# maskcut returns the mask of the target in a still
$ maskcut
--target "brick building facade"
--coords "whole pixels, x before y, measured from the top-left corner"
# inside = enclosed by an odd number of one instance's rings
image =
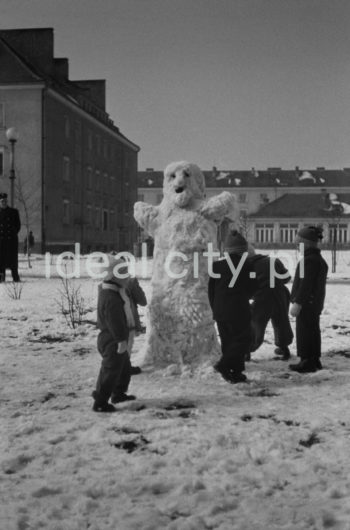
[[[15,204],[20,210],[22,222],[25,223],[24,202],[29,212],[28,221],[37,243],[36,250],[55,252],[71,248],[76,242],[80,243],[82,253],[97,250],[132,250],[136,235],[136,224],[133,218],[132,209],[137,196],[137,159],[139,147],[123,135],[110,118],[105,108],[106,87],[105,80],[90,80],[70,81],[68,59],[54,57],[54,43],[53,28],[42,29],[0,30],[0,186],[2,191],[9,191],[10,150],[5,131],[14,126],[20,134],[15,153],[16,187]],[[19,237],[24,238],[25,228]]]

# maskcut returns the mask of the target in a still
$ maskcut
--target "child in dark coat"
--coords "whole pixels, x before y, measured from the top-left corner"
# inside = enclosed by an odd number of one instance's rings
[[[289,315],[290,293],[288,289],[285,285],[291,278],[287,270],[279,258],[270,258],[268,255],[256,254],[254,248],[250,245],[249,250],[248,263],[256,273],[257,289],[253,297],[253,301],[251,305],[252,317],[252,339],[251,351],[254,352],[260,347],[263,342],[267,325],[270,320],[274,331],[274,339],[276,347],[275,352],[281,359],[286,360],[290,358],[290,352],[288,346],[293,342],[293,332],[290,324]],[[278,273],[274,278],[274,285],[271,284],[271,271]]]
[[[130,354],[132,331],[135,326],[130,300],[126,290],[128,279],[128,267],[124,260],[117,259],[112,255],[108,255],[108,264],[104,271],[106,275],[103,282],[99,287],[97,314],[97,325],[100,331],[97,341],[98,350],[102,357],[102,362],[96,385],[96,389],[92,394],[94,399],[93,410],[97,412],[116,412],[115,407],[107,401],[112,397],[112,403],[134,399],[136,396],[127,396],[126,391],[130,382],[131,374]],[[122,387],[123,393],[119,392]]]
[[[248,244],[245,238],[236,231],[229,233],[224,243],[225,253],[225,259],[213,263],[213,274],[219,274],[218,278],[210,276],[208,288],[209,301],[213,312],[213,317],[216,322],[221,341],[221,348],[222,354],[221,358],[214,368],[220,373],[225,380],[231,383],[245,382],[247,378],[244,373],[245,367],[245,356],[249,353],[251,341],[251,316],[249,300],[255,289],[255,281],[250,279],[250,270],[246,262]]]
[[[296,270],[291,293],[291,298],[292,304],[290,314],[296,318],[296,338],[297,354],[301,359],[299,363],[290,365],[290,369],[302,373],[314,372],[322,368],[320,359],[321,355],[321,344],[320,315],[324,306],[326,283],[328,268],[327,264],[321,255],[318,245],[323,236],[321,228],[314,226],[307,226],[298,231],[297,238],[297,242],[304,245],[304,256],[298,263]]]

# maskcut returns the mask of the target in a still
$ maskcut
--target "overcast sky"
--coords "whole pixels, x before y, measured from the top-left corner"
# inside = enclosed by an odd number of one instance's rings
[[[107,80],[107,110],[122,132],[141,147],[139,169],[150,167],[161,170],[170,161],[182,159],[191,160],[207,170],[215,165],[220,169],[262,169],[270,166],[310,168],[320,166],[335,168],[350,167],[350,0],[0,0],[0,25],[2,29],[41,27],[54,27],[55,56],[70,58],[70,79],[103,78]]]

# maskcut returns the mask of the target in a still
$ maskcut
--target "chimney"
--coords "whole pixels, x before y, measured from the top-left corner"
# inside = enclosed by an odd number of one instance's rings
[[[66,58],[55,58],[54,61],[54,72],[56,76],[62,79],[67,80],[69,76],[69,66],[68,59]]]

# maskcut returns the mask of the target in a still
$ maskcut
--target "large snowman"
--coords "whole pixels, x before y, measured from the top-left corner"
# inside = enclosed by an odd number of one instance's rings
[[[148,317],[145,350],[145,363],[160,367],[175,365],[181,369],[198,366],[204,362],[216,358],[220,350],[209,305],[207,291],[209,273],[213,259],[211,250],[217,251],[217,228],[226,216],[234,220],[236,213],[235,198],[230,192],[224,192],[205,201],[205,181],[204,176],[198,166],[184,161],[170,163],[164,171],[163,200],[157,207],[143,202],[135,202],[134,211],[135,219],[146,232],[155,239],[152,282],[152,293],[148,308]]]

